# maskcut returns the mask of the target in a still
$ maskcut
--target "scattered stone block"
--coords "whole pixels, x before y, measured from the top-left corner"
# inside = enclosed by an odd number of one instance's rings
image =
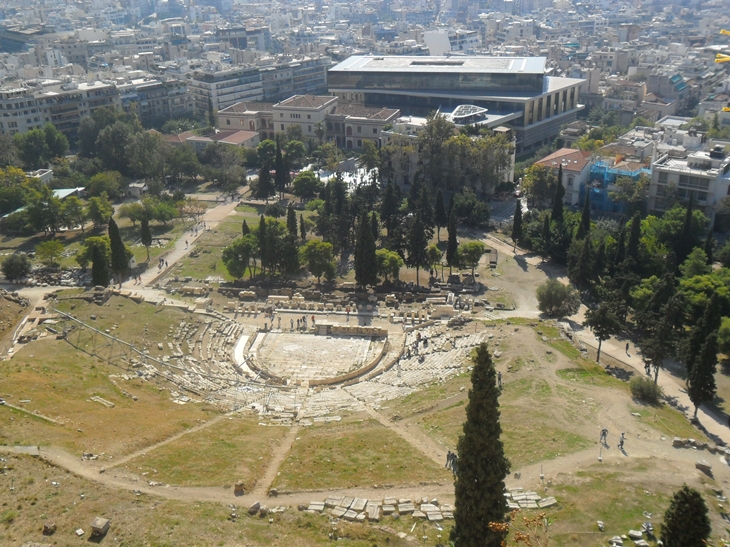
[[[242,481],[237,481],[234,486],[234,495],[239,496],[241,496],[245,494],[244,486],[244,482]]]
[[[248,508],[248,514],[253,515],[257,514],[260,507],[260,502],[257,501]]]
[[[421,504],[420,509],[423,512],[429,514],[427,513],[434,512],[440,512],[439,508],[436,505],[429,503],[425,504]]]
[[[372,505],[368,504],[366,511],[368,520],[373,521],[380,521],[381,510],[380,506],[376,505]]]
[[[383,515],[388,515],[392,514],[396,511],[396,507],[395,505],[387,504],[383,504],[382,509]]]
[[[85,532],[83,531],[85,530],[78,528],[80,529],[75,530],[75,535],[76,533],[77,537],[83,537]]]
[[[538,502],[539,507],[542,508],[553,507],[551,506],[557,505],[557,500],[553,497],[549,497],[543,499]]]
[[[110,520],[100,517],[95,517],[91,524],[92,536],[103,536],[108,532],[110,524]]]
[[[366,506],[368,502],[368,500],[363,498],[354,498],[354,499],[351,505],[350,504],[350,509],[359,513],[363,511]]]
[[[444,519],[454,520],[453,519],[454,517],[453,512],[449,511],[442,511],[442,515]]]
[[[674,437],[673,442],[673,447],[679,448],[684,447],[684,443],[683,439],[676,437]]]
[[[326,507],[331,508],[339,506],[343,499],[343,497],[333,497],[331,496],[326,499],[324,503]]]
[[[57,529],[57,527],[55,523],[44,523],[42,531],[43,535],[51,535],[55,533]]]
[[[340,507],[349,508],[355,499],[352,497],[345,496],[342,500],[339,505]]]
[[[412,514],[413,518],[423,519],[427,518],[427,515],[419,510],[415,510]]]
[[[319,512],[321,513],[324,509],[324,502],[315,501],[311,501],[308,507],[308,510],[312,511]]]
[[[609,540],[609,544],[615,547],[623,547],[623,542],[622,538],[618,536],[614,536]]]
[[[410,513],[414,512],[416,508],[414,504],[410,502],[406,502],[408,503],[399,503],[398,506],[398,512],[402,514],[406,513]]]
[[[712,466],[705,460],[698,460],[695,465],[696,468],[706,474],[711,475],[712,473]]]
[[[633,540],[637,540],[642,539],[643,535],[642,531],[638,530],[629,530],[627,534],[629,538]]]
[[[383,502],[383,505],[397,505],[397,500],[394,498],[385,498]]]
[[[366,517],[366,513],[364,512],[360,512],[362,513],[358,513],[355,520],[359,522],[364,521]]]
[[[351,510],[347,510],[343,516],[344,519],[350,521],[354,521],[357,516],[356,512]]]
[[[339,518],[343,517],[348,510],[344,508],[340,507],[336,507],[331,510],[331,513],[334,517]]]
[[[441,513],[439,512],[431,512],[426,514],[429,521],[442,521],[443,517]]]

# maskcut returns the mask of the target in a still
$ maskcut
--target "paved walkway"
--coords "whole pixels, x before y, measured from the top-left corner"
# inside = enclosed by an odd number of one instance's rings
[[[188,230],[181,235],[172,248],[160,256],[166,260],[166,266],[160,270],[156,262],[152,261],[145,272],[141,274],[142,281],[141,285],[133,279],[129,279],[122,284],[123,288],[134,290],[141,289],[146,286],[151,285],[160,277],[171,269],[178,261],[189,253],[194,248],[193,244],[204,232],[200,224],[197,233]],[[228,201],[208,210],[202,217],[201,224],[204,222],[207,230],[213,229],[223,220],[233,212],[238,204],[238,200]]]

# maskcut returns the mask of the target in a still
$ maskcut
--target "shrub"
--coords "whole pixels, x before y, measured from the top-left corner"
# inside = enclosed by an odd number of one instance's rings
[[[655,384],[653,380],[647,377],[640,376],[636,376],[631,379],[629,386],[633,397],[642,402],[652,405],[659,405],[664,395],[663,389],[659,385]]]
[[[580,299],[578,293],[572,286],[563,284],[555,279],[549,279],[537,288],[536,295],[538,302],[538,309],[544,313],[551,317],[561,317],[575,314],[579,310],[580,304]]]
[[[31,262],[28,256],[23,253],[19,253],[8,256],[3,262],[1,268],[4,276],[9,280],[16,280],[27,276],[31,270]]]
[[[264,214],[269,217],[279,218],[285,215],[287,211],[281,204],[277,203],[272,203],[265,207]]]

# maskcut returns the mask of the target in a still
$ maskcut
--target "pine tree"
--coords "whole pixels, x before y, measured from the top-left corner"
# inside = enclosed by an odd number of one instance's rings
[[[672,498],[670,505],[664,515],[664,521],[661,526],[660,538],[665,547],[706,547],[711,531],[711,524],[708,514],[708,509],[702,496],[699,492],[684,485]]]
[[[692,234],[692,223],[694,207],[694,193],[690,192],[690,197],[686,212],[682,230],[676,245],[677,263],[682,264],[696,244]]]
[[[152,237],[149,225],[149,219],[145,216],[141,219],[140,226],[140,235],[141,243],[146,247],[147,253],[147,263],[150,259],[150,247],[152,243]]]
[[[695,407],[694,415],[697,416],[698,407],[702,404],[713,400],[716,394],[716,386],[715,377],[717,361],[718,346],[717,333],[714,332],[707,336],[699,354],[689,375],[687,386],[687,391],[690,398]]]
[[[512,233],[511,236],[513,240],[513,252],[516,251],[516,246],[519,241],[522,237],[522,213],[521,200],[517,198],[515,207],[515,211],[513,219]]]
[[[116,275],[121,286],[123,276],[129,267],[129,261],[127,257],[126,250],[117,225],[113,218],[110,218],[108,225],[108,234],[110,239],[111,253],[111,270]]]
[[[626,257],[634,260],[637,265],[640,264],[639,259],[639,248],[641,233],[641,219],[638,211],[633,217],[631,222],[628,242],[626,248]]]
[[[413,219],[408,231],[406,244],[408,253],[406,263],[410,267],[415,267],[417,275],[417,285],[420,285],[419,273],[421,267],[427,265],[427,256],[426,252],[429,238],[427,234],[427,228],[421,217],[421,213],[419,210]]]
[[[585,284],[590,280],[592,271],[593,253],[590,236],[586,236],[584,240],[581,252],[579,256],[574,282],[577,283],[579,291],[583,290]]]
[[[707,264],[712,266],[714,262],[714,239],[712,235],[712,230],[710,230],[707,235],[704,246],[704,250],[707,257]]]
[[[596,254],[593,267],[593,271],[592,278],[598,280],[600,276],[604,273],[606,265],[606,244],[604,238],[599,245]]]
[[[594,309],[589,309],[586,313],[586,318],[583,324],[591,329],[598,340],[598,345],[596,362],[600,363],[600,358],[602,342],[621,332],[622,324],[611,308],[609,303],[604,302]]]
[[[435,205],[434,210],[434,218],[437,230],[437,241],[440,242],[440,230],[442,227],[446,227],[448,223],[448,219],[445,208],[443,194],[440,188],[437,193]]]
[[[303,216],[303,214],[300,214],[299,223],[299,227],[300,235],[302,242],[306,241],[306,236],[307,232],[306,227]]]
[[[489,523],[503,522],[507,509],[504,481],[511,465],[505,456],[502,442],[496,373],[487,344],[482,343],[477,349],[471,376],[472,387],[468,396],[469,400],[466,409],[466,421],[457,445],[458,463],[455,485],[455,522],[451,534],[451,539],[457,547],[500,547],[504,534],[490,530]]]
[[[91,273],[92,279],[92,284],[95,286],[101,286],[105,287],[109,285],[110,275],[109,260],[106,254],[98,244],[92,247],[92,257],[91,255],[92,265]]]
[[[261,266],[261,272],[265,276],[268,263],[267,243],[266,224],[264,215],[261,215],[260,218],[258,234],[258,253],[260,258]]]
[[[591,190],[587,189],[583,208],[580,222],[578,228],[576,236],[577,239],[581,239],[589,233],[591,224],[590,201],[590,191]]]
[[[380,228],[377,216],[374,212],[370,214],[371,228],[373,240],[377,245],[377,240],[379,239],[380,233]]]
[[[365,214],[360,219],[357,242],[355,250],[355,275],[356,281],[359,286],[364,287],[377,284],[377,269],[376,246],[372,236],[371,226]]]
[[[456,258],[458,246],[457,237],[457,223],[455,214],[453,210],[451,210],[449,215],[447,248],[446,253],[447,262],[449,266],[451,275],[453,265],[456,265]]]
[[[290,203],[287,209],[287,228],[290,234],[296,237],[298,229],[296,215],[292,204]]]
[[[242,223],[242,236],[245,236],[249,234],[250,233],[250,229],[245,219],[244,219]]]
[[[562,163],[559,168],[557,181],[553,198],[551,220],[559,223],[563,223],[564,217],[563,210],[564,206],[563,202],[565,194],[565,190],[562,181]]]
[[[381,203],[380,214],[382,220],[385,226],[387,237],[390,237],[395,227],[395,220],[397,216],[397,211],[401,204],[401,201],[397,187],[393,183],[392,181],[389,181],[386,186]]]

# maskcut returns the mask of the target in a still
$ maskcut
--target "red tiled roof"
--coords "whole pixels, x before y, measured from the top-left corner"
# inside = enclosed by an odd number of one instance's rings
[[[564,171],[570,171],[581,172],[590,161],[592,153],[590,152],[567,148],[563,148],[534,163],[542,165],[548,168],[553,168],[557,169],[562,163]]]

